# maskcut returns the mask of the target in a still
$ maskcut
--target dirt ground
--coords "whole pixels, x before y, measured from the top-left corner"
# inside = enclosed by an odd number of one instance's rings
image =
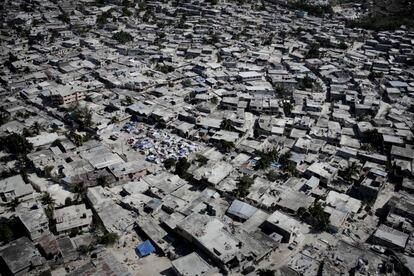
[[[121,237],[117,244],[116,244],[110,248],[108,248],[121,263],[125,264],[128,268],[132,275],[173,275],[171,261],[166,257],[162,257],[154,254],[141,258],[136,254],[135,249],[138,244],[142,242],[142,241],[139,237],[135,231],[131,231],[131,232]]]

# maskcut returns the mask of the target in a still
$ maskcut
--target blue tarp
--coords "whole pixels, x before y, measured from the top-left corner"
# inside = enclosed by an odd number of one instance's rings
[[[271,165],[272,168],[276,168],[279,169],[283,166],[279,163],[277,162],[272,162]]]
[[[149,255],[154,252],[155,252],[155,249],[151,242],[148,240],[145,241],[137,246],[136,249],[137,254],[141,257],[144,257]]]

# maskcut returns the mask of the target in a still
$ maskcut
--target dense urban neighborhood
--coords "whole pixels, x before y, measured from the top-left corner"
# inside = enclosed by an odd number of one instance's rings
[[[0,275],[93,275],[97,276],[168,275],[188,276],[239,275],[263,276],[280,275],[414,275],[414,48],[413,3],[408,1],[376,0],[371,1],[327,0],[197,0],[2,0],[0,7]],[[398,9],[402,16],[390,15]]]

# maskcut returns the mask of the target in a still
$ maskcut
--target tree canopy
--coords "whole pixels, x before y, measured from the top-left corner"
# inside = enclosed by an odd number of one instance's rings
[[[168,159],[164,160],[163,165],[164,163],[164,166],[167,170],[173,167],[174,165],[175,167],[176,161],[174,158],[166,158]]]
[[[307,1],[303,0],[300,0],[291,2],[290,3],[291,6],[296,9],[305,11],[312,15],[321,17],[325,15],[326,14],[332,14],[334,13],[331,5],[318,5],[312,4]]]
[[[110,232],[111,233],[107,233],[102,236],[98,238],[98,242],[101,244],[110,245],[114,244],[119,238],[118,234]]]
[[[243,176],[239,178],[237,184],[237,188],[235,191],[236,196],[242,198],[248,195],[250,187],[252,186],[254,182],[253,178],[247,176]]]
[[[189,175],[187,171],[189,168],[191,164],[189,163],[185,157],[182,157],[178,159],[178,161],[175,165],[175,174],[176,174],[182,178],[184,179],[188,178]]]
[[[1,138],[2,148],[6,150],[10,153],[19,155],[22,154],[24,155],[30,153],[33,149],[33,147],[31,143],[29,143],[25,137],[21,135],[14,133],[13,133],[9,135]]]
[[[220,146],[220,147],[224,152],[228,152],[232,151],[235,147],[235,144],[232,142],[230,142],[222,140]]]
[[[266,152],[262,151],[258,152],[257,154],[260,158],[257,162],[255,166],[256,171],[257,170],[262,169],[267,169],[271,164],[274,161],[278,158],[278,151],[275,149],[273,149]]]
[[[308,210],[309,215],[310,223],[315,230],[318,231],[324,231],[328,230],[329,224],[330,223],[329,216],[328,214],[324,212],[324,208],[322,206],[320,202],[317,202],[311,206]]]
[[[86,129],[92,126],[93,124],[92,119],[93,113],[92,115],[92,110],[85,106],[76,105],[73,110],[72,112],[72,116],[75,121],[77,121],[82,129]]]
[[[116,33],[111,37],[114,39],[119,42],[119,43],[124,44],[128,42],[133,41],[133,39],[132,35],[127,32],[123,31],[120,31]]]

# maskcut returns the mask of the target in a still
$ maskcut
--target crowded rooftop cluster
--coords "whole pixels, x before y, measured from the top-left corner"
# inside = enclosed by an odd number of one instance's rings
[[[381,2],[385,10],[393,8],[392,1],[367,1],[362,4],[351,1],[215,0],[3,0],[0,8],[0,275],[177,275],[181,276],[246,275],[414,275],[414,32],[408,18],[368,29],[367,19]]]

